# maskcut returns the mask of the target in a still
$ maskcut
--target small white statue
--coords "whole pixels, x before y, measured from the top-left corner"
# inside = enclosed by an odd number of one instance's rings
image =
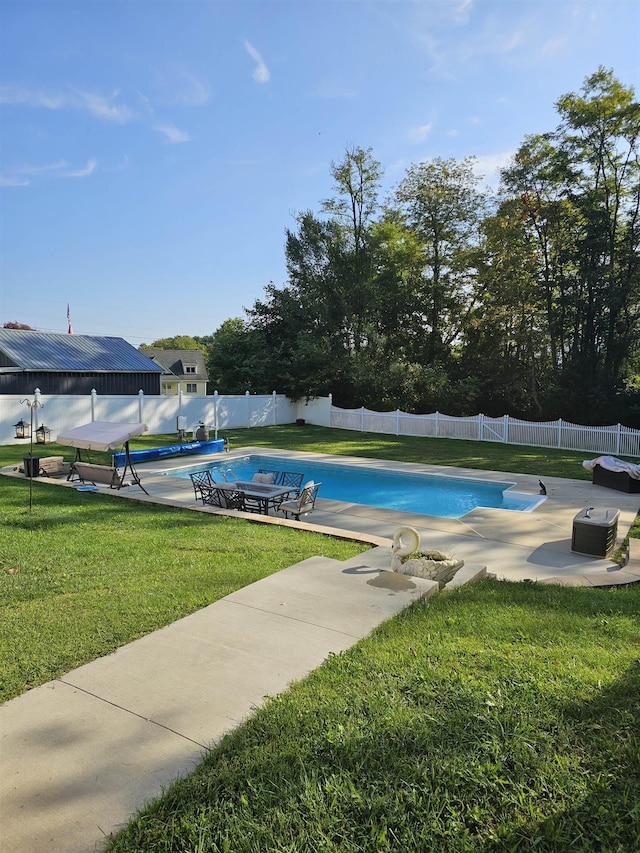
[[[420,534],[414,527],[400,527],[394,533],[391,551],[392,558],[391,563],[392,571],[404,574],[438,581],[441,585],[449,582],[463,565],[465,561],[452,558],[436,550],[420,551]],[[404,539],[406,544],[402,544]]]

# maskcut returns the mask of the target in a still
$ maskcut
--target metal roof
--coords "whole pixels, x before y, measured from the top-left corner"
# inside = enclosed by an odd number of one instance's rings
[[[0,329],[0,355],[8,368],[33,371],[49,371],[162,373],[162,368],[122,338],[92,336],[58,333],[45,333],[24,330]]]

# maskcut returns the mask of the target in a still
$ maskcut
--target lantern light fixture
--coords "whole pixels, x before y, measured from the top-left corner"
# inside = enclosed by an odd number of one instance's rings
[[[51,429],[47,427],[42,423],[36,431],[37,441],[38,444],[43,444],[50,443],[51,439]]]
[[[31,437],[31,425],[22,418],[19,422],[14,425],[15,431],[15,437],[18,439],[27,439]]]

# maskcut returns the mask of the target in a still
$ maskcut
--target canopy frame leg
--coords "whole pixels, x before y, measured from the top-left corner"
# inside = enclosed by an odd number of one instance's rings
[[[145,494],[149,494],[142,484],[136,470],[133,465],[130,454],[129,441],[126,441],[124,445],[125,453],[125,463],[118,487],[118,491],[124,484],[125,475],[128,468],[132,479],[132,485],[136,485],[140,487]]]

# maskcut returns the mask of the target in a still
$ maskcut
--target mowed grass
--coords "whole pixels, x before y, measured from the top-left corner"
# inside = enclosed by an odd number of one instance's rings
[[[248,722],[226,737],[189,777],[179,781],[107,843],[108,853],[269,853],[439,851],[517,851],[629,853],[640,849],[640,585],[607,591],[487,581],[414,605],[347,652],[329,658],[323,666],[281,696],[273,697]],[[21,579],[21,562],[5,555],[4,543],[17,537],[34,585],[14,606],[25,613],[42,598],[48,618],[57,624],[69,595],[66,618],[53,632],[75,632],[95,591],[97,616],[70,643],[93,645],[93,634],[104,631],[108,651],[121,624],[129,620],[134,636],[153,629],[143,614],[155,597],[167,623],[183,608],[197,609],[215,586],[231,583],[234,564],[241,583],[267,549],[296,548],[308,535],[317,554],[317,543],[331,540],[292,530],[292,540],[270,541],[286,532],[232,519],[209,519],[203,532],[198,517],[34,483],[34,511],[28,512],[28,483],[0,479],[2,510],[11,523],[0,528],[0,581]],[[586,479],[581,463],[589,454],[456,441],[400,438],[294,426],[228,431],[232,447],[258,445]],[[27,666],[39,654],[37,618],[25,632],[21,658]],[[174,436],[136,439],[133,448],[174,442]],[[18,615],[9,634],[13,649],[19,647],[22,623]],[[213,572],[202,567],[209,557],[227,550]],[[117,574],[127,589],[116,608]],[[105,580],[112,553],[119,571]],[[113,617],[104,629],[98,627],[104,609]],[[20,460],[23,452],[0,447],[0,463],[9,450]],[[138,596],[130,615],[123,599]],[[142,580],[148,560],[156,567]],[[75,576],[67,590],[64,571]]]
[[[33,509],[29,511],[29,481],[0,477],[0,702],[5,700],[197,610],[242,587],[315,554],[346,560],[367,546],[307,532],[123,500],[96,494],[84,494],[49,484],[43,478],[33,482]],[[19,464],[25,451],[21,448],[5,447],[0,448],[0,465]],[[47,455],[56,455],[57,448],[48,446]]]
[[[365,433],[307,425],[301,427],[285,425],[281,426],[224,431],[220,433],[229,439],[231,450],[250,445],[367,457],[399,461],[474,468],[480,470],[488,470],[561,477],[580,480],[590,480],[592,475],[581,466],[584,459],[593,458],[599,454],[488,442],[420,437],[385,435],[377,433]],[[149,446],[153,446],[153,438],[144,438]]]
[[[334,657],[283,695],[271,699],[250,720],[225,738],[189,777],[177,782],[107,845],[109,853],[165,851],[211,853],[373,853],[411,851],[458,853],[485,851],[612,851],[630,853],[640,848],[640,669],[638,660],[640,589],[593,590],[486,581],[412,606],[345,653]]]

